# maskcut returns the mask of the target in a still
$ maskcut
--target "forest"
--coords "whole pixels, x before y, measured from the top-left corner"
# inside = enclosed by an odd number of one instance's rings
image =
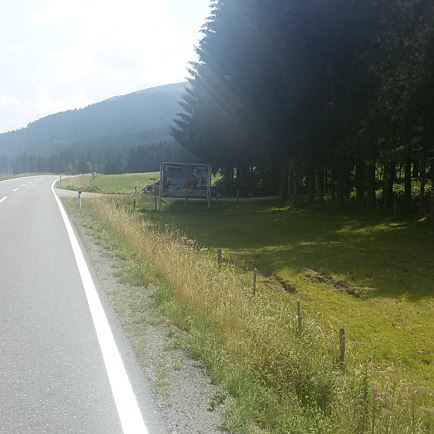
[[[244,0],[230,1],[221,0],[212,2],[212,13],[203,27],[203,37],[197,48],[199,60],[190,64],[188,85],[181,101],[182,110],[174,120],[172,135],[183,147],[223,172],[226,185],[235,184],[248,194],[279,193],[293,203],[305,203],[340,208],[351,206],[370,210],[380,208],[391,213],[397,201],[400,207],[422,213],[434,210],[429,193],[434,174],[434,3],[429,0],[328,0]]]
[[[99,173],[112,174],[159,171],[161,161],[191,161],[192,155],[171,139],[152,142],[146,142],[142,144],[133,146],[122,146],[118,145],[112,148],[107,146],[107,140],[103,140],[101,146],[92,146],[82,149],[78,149],[70,147],[45,153],[31,153],[25,152],[12,157],[7,154],[0,155],[0,171],[18,174],[23,173],[66,173],[70,174],[87,173],[95,171]]]
[[[178,102],[184,88],[183,82],[144,90],[113,98],[82,108],[54,114],[31,123],[27,127],[0,135],[0,173],[30,173],[37,172],[84,173],[95,170],[100,173],[121,173],[127,171],[151,171],[158,170],[162,160],[182,160],[191,158],[189,154],[170,138],[169,124],[177,110]]]

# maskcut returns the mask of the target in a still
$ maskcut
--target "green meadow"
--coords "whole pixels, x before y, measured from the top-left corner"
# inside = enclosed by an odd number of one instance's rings
[[[138,195],[137,210],[157,227],[179,228],[189,238],[215,253],[217,249],[222,248],[224,260],[246,269],[258,269],[260,279],[273,285],[278,284],[290,297],[301,299],[302,307],[326,326],[332,326],[336,332],[343,327],[346,332],[349,357],[361,362],[369,361],[381,369],[399,372],[401,379],[415,385],[434,387],[434,344],[434,224],[428,220],[411,218],[394,219],[375,214],[365,215],[349,214],[326,211],[293,209],[280,202],[238,203],[213,202],[210,211],[204,203],[165,201],[160,212],[154,213],[154,203]],[[70,178],[68,188],[108,193],[133,193],[135,186],[139,187],[158,179],[158,172],[145,174],[101,175],[92,180],[89,176]]]
[[[63,188],[92,192],[109,193],[114,193],[131,194],[140,191],[145,185],[150,184],[158,180],[160,175],[159,172],[149,172],[147,173],[117,174],[117,175],[98,175],[94,178],[89,175],[82,175],[65,179],[63,182]]]
[[[434,335],[434,225],[427,220],[392,220],[377,216],[364,217],[331,214],[323,212],[291,209],[279,203],[217,204],[210,211],[202,204],[189,203],[187,209],[183,203],[172,203],[155,216],[155,225],[167,225],[181,228],[186,236],[213,250],[222,248],[224,259],[246,268],[257,268],[263,279],[277,279],[293,296],[301,299],[303,308],[337,330],[341,327],[345,328],[351,356],[359,360],[369,360],[383,369],[393,368],[401,373],[402,379],[418,385],[433,387]]]

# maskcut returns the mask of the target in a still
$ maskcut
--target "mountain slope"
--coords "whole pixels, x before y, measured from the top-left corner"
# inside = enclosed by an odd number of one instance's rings
[[[178,102],[184,90],[184,83],[178,83],[144,90],[121,96],[114,97],[81,109],[72,110],[51,115],[31,123],[25,128],[16,131],[0,134],[0,154],[14,156],[25,153],[30,155],[39,154],[47,155],[70,148],[76,151],[97,150],[112,150],[135,145],[164,140],[169,138],[169,126],[174,115],[179,109]]]

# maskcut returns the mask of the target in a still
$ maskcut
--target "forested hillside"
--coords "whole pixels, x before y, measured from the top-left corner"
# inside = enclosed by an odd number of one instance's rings
[[[169,125],[178,108],[178,102],[185,86],[181,83],[153,88],[114,98],[83,108],[51,115],[30,124],[25,128],[0,135],[0,172],[87,172],[91,170],[112,173],[131,171],[157,170],[162,159],[182,159],[186,153],[170,137]]]
[[[280,191],[294,203],[305,201],[322,206],[344,207],[350,203],[363,208],[374,209],[381,205],[386,211],[393,209],[396,198],[400,205],[427,210],[430,178],[434,178],[434,3],[426,0],[307,1],[303,0],[238,0],[234,2],[215,1],[213,11],[203,31],[204,36],[198,48],[199,60],[190,67],[191,77],[182,101],[184,111],[176,119],[172,134],[186,149],[224,171],[227,180],[252,193]]]

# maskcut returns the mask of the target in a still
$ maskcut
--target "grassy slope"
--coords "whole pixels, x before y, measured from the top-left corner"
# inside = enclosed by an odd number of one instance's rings
[[[211,248],[221,247],[232,260],[250,266],[255,266],[265,275],[273,273],[296,284],[303,301],[304,308],[316,313],[337,328],[344,326],[356,358],[371,359],[383,367],[394,365],[409,382],[433,387],[433,349],[434,323],[433,318],[434,296],[434,229],[428,222],[414,221],[388,221],[383,219],[336,216],[314,212],[289,210],[276,204],[244,204],[237,206],[221,206],[209,212],[199,205],[192,205],[186,210],[177,204],[158,215],[159,222],[182,227],[188,236]],[[306,267],[330,274],[334,280],[344,279],[363,295],[357,298],[329,284],[315,282],[306,275]]]
[[[114,175],[98,175],[94,180],[88,175],[84,175],[68,178],[68,180],[64,182],[64,188],[76,190],[80,188],[84,191],[94,191],[97,189],[102,193],[134,193],[136,186],[138,192],[146,185],[159,180],[160,176],[160,172],[148,172],[144,173],[138,173]],[[213,175],[212,180],[214,182],[220,179],[220,175]]]
[[[68,178],[64,183],[64,188],[75,189],[81,189],[84,191],[100,191],[106,193],[134,193],[136,186],[138,192],[146,185],[154,182],[159,179],[159,172],[151,172],[147,173],[139,173],[116,175],[98,175],[94,180],[88,175],[84,175],[72,178]]]

